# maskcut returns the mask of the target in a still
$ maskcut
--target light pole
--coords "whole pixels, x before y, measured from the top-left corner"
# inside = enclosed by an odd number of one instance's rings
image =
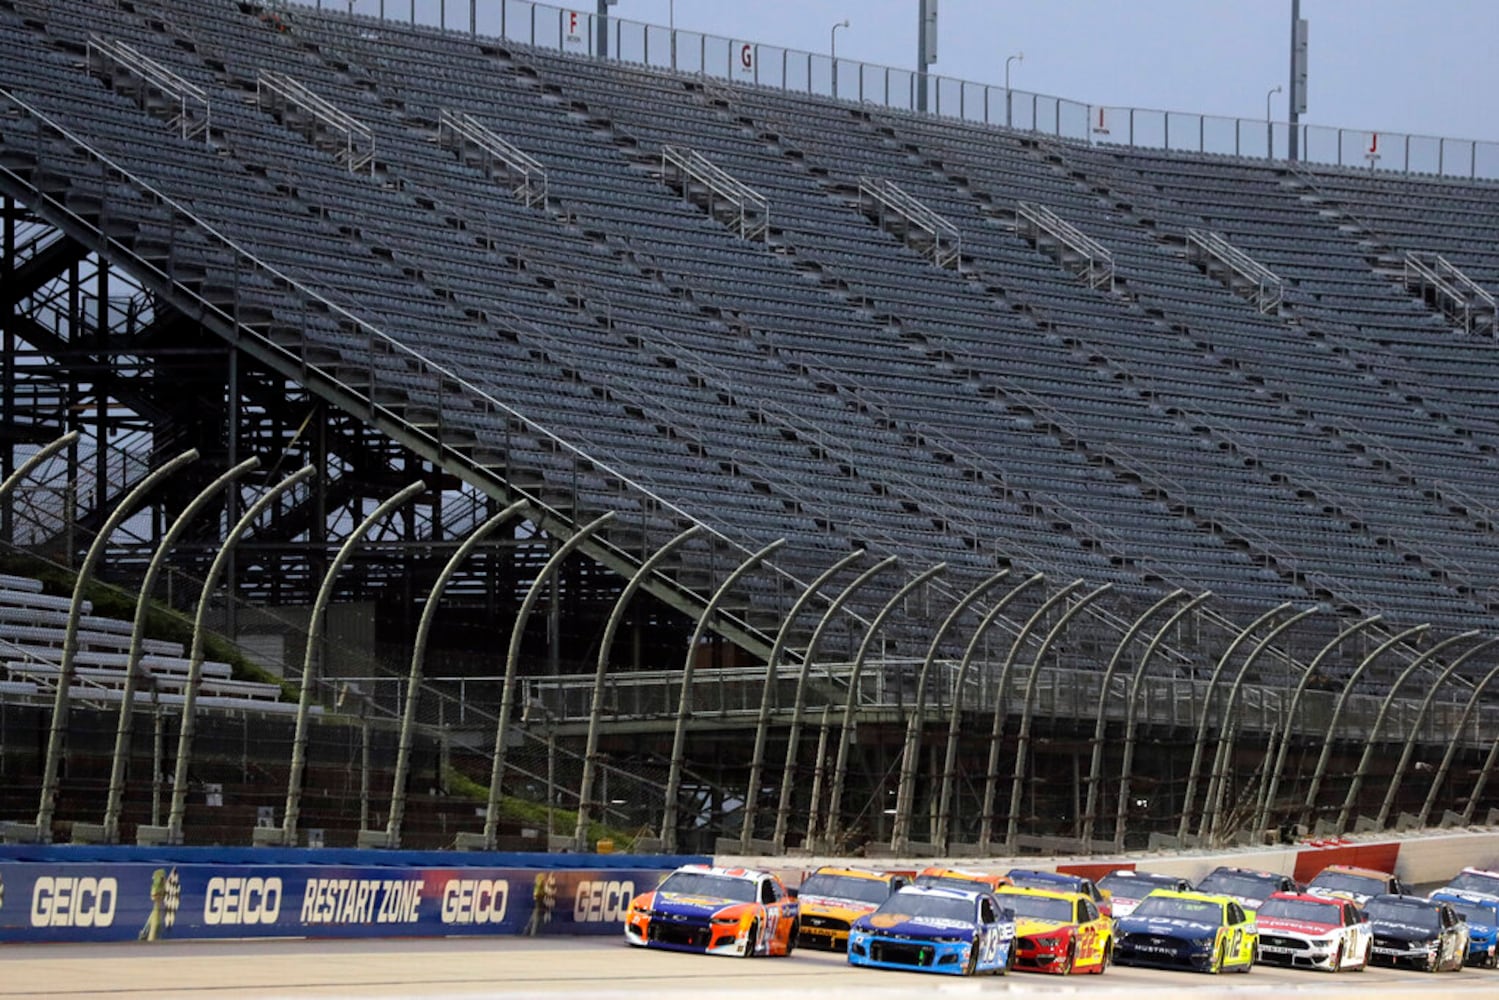
[[[671,69],[675,70],[677,65],[677,38],[675,32],[674,7],[674,0],[669,0],[669,33],[670,63]]]
[[[1007,57],[1005,64],[1006,117],[1006,126],[1011,128],[1012,122],[1011,79],[1011,65],[1015,62],[1023,62],[1023,51]]]
[[[832,86],[832,94],[836,99],[838,90],[837,84],[838,72],[838,67],[836,51],[836,35],[838,28],[850,28],[850,20],[846,18],[832,25],[830,35],[831,80]]]
[[[1267,158],[1273,159],[1273,130],[1271,106],[1271,98],[1276,94],[1283,92],[1282,85],[1276,85],[1267,92],[1265,97],[1266,105],[1267,140]]]

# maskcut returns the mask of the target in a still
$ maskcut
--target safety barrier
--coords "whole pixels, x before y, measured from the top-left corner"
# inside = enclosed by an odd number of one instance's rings
[[[698,856],[572,855],[273,849],[78,847],[0,847],[0,942],[95,942],[278,937],[382,937],[492,935],[540,936],[618,934],[632,896],[654,887],[665,873],[683,863],[708,861]]]

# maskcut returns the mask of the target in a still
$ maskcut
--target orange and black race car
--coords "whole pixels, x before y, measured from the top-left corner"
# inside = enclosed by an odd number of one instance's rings
[[[872,912],[900,888],[909,883],[909,875],[834,866],[823,866],[804,879],[798,891],[800,918],[799,945],[835,950],[846,950],[850,925],[859,917]]]
[[[775,874],[744,868],[721,868],[695,864],[682,866],[667,876],[655,890],[638,895],[630,905],[624,928],[625,941],[633,946],[743,957],[790,955],[796,944],[799,926],[799,904]]]
[[[978,888],[992,892],[996,892],[1002,887],[1012,884],[1011,879],[1004,875],[976,870],[933,866],[924,869],[917,874],[914,884],[924,887],[936,887],[972,890]]]

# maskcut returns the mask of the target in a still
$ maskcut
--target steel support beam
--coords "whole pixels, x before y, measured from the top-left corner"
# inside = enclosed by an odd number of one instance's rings
[[[783,538],[772,541],[740,563],[714,592],[697,621],[685,651],[680,695],[675,722],[661,828],[662,846],[667,853],[674,853],[677,849],[678,798],[685,764],[685,748],[687,724],[691,712],[693,683],[699,644],[710,620],[721,603],[744,576],[760,565],[787,543]]]

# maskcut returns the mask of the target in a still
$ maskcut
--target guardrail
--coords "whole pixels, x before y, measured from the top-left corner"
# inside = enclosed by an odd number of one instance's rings
[[[911,70],[771,45],[610,17],[601,26],[595,13],[520,0],[472,0],[468,3],[419,4],[389,0],[289,0],[292,4],[354,15],[379,23],[435,27],[521,43],[542,49],[604,58],[706,77],[905,110],[917,110],[921,75]],[[1091,144],[1270,159],[1288,149],[1293,125],[1259,119],[1090,103],[928,73],[926,81],[927,110],[936,115]],[[1419,173],[1499,180],[1499,142],[1300,123],[1294,126],[1302,162],[1411,174]]]

